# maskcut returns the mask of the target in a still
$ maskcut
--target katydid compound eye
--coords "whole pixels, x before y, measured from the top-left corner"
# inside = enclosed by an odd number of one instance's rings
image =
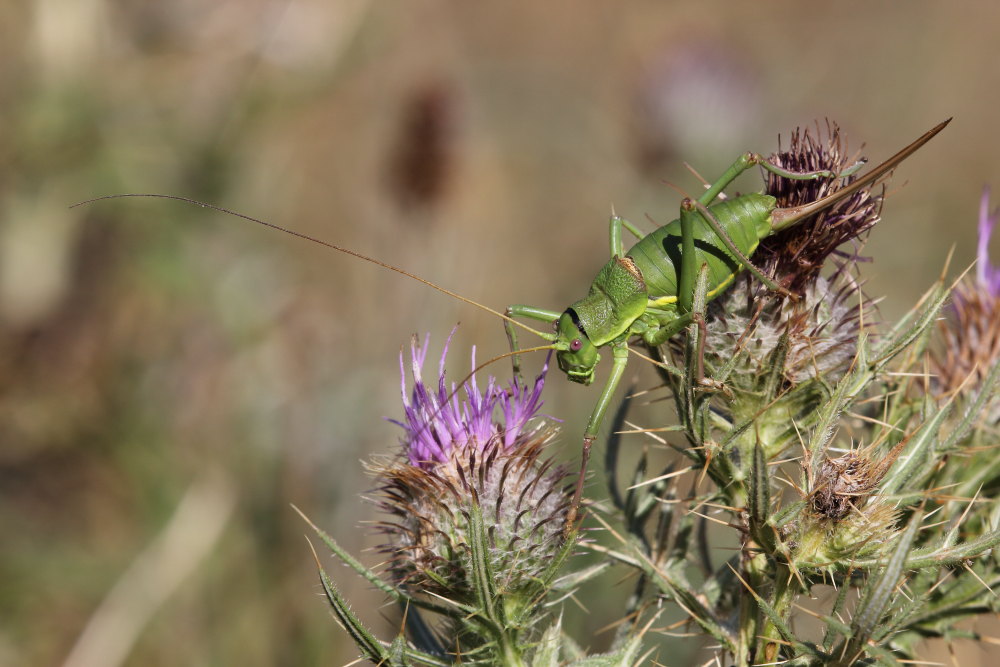
[[[569,347],[571,352],[576,352],[580,350],[583,346],[582,340],[577,338],[572,340]]]

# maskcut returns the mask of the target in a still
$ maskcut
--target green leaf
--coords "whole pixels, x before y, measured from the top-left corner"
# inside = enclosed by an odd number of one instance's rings
[[[764,399],[761,403],[769,403],[776,398],[784,380],[785,366],[790,345],[787,329],[780,337],[776,346],[766,361],[768,367],[764,385]]]
[[[909,595],[905,597],[901,606],[893,610],[892,614],[873,633],[871,638],[873,643],[885,643],[886,638],[894,637],[904,628],[911,623],[914,615],[926,607],[929,595],[928,591],[933,587],[935,571],[926,570],[917,574],[908,584]]]
[[[633,637],[616,650],[605,654],[590,656],[568,663],[573,667],[629,667],[638,664],[637,657],[642,647],[641,637]]]
[[[940,310],[950,296],[949,292],[940,281],[934,285],[929,291],[925,300],[927,304],[924,308],[916,313],[916,318],[908,316],[901,321],[875,350],[875,361],[872,363],[883,367],[890,360],[908,347],[928,330],[936,322]]]
[[[609,569],[613,563],[606,560],[594,564],[588,567],[564,575],[554,580],[551,585],[551,590],[562,592],[567,592],[576,588],[580,585],[598,576]]]
[[[327,533],[317,526],[300,510],[292,504],[293,509],[299,514],[320,538],[329,549],[348,566],[367,580],[378,589],[397,600],[408,600],[409,596],[382,580],[379,575],[367,568],[354,558],[348,551],[344,549]]]
[[[957,448],[959,441],[964,438],[976,421],[982,417],[984,409],[987,403],[995,394],[1000,376],[1000,358],[993,365],[981,385],[974,401],[968,405],[960,423],[954,428],[940,449],[947,452]]]
[[[951,546],[940,545],[934,548],[925,548],[917,550],[908,556],[905,565],[907,569],[917,569],[927,567],[937,567],[958,565],[967,560],[978,556],[1000,544],[1000,528],[973,540]]]
[[[935,598],[914,610],[910,617],[906,619],[908,626],[922,629],[937,627],[943,631],[948,629],[961,617],[982,614],[982,609],[976,604],[978,600],[989,600],[994,597],[992,591],[986,588],[979,579],[987,578],[987,584],[991,589],[997,587],[996,574],[992,575],[993,581],[989,581],[990,577],[984,575],[987,568],[981,561],[975,576],[968,572],[959,572],[954,575],[953,580],[935,588]],[[938,573],[936,569],[927,571]]]
[[[348,551],[344,549],[327,533],[314,524],[306,515],[293,505],[292,507],[306,522],[329,549],[349,567],[395,601],[410,604],[430,611],[448,616],[454,616],[454,610],[425,600],[411,597],[404,591],[387,583],[374,572],[367,568],[354,558]]]
[[[560,660],[560,654],[562,643],[562,638],[561,617],[559,617],[547,628],[540,639],[531,661],[532,667],[559,667],[561,663]]]
[[[807,506],[806,501],[795,501],[777,512],[768,518],[768,523],[775,528],[780,528],[793,520],[797,519],[799,515]]]
[[[563,567],[566,561],[575,550],[578,544],[578,532],[574,531],[564,542],[544,570],[539,575],[540,583],[543,588],[553,587],[553,583]]]
[[[768,524],[768,517],[770,513],[770,481],[768,468],[763,447],[759,440],[754,443],[753,454],[753,460],[750,472],[748,508],[749,512],[749,526],[753,535],[762,548],[768,553],[773,553],[776,547],[775,532]]]
[[[885,495],[891,495],[901,491],[910,479],[917,475],[917,471],[928,466],[927,462],[934,452],[934,445],[938,439],[938,433],[950,411],[950,402],[942,408],[936,411],[924,422],[897,459],[881,484],[881,493]]]
[[[490,553],[489,539],[485,526],[481,511],[477,504],[473,503],[468,515],[469,527],[469,578],[480,612],[496,626],[497,631],[504,626],[502,606],[497,607],[496,580],[489,557]]]
[[[377,664],[398,665],[402,663],[392,662],[392,657],[371,632],[367,629],[350,609],[348,605],[322,567],[319,567],[319,573],[325,594],[338,620],[354,641],[365,658]]]
[[[770,481],[768,475],[767,464],[762,446],[758,439],[753,446],[753,458],[749,483],[749,517],[752,523],[758,526],[765,525],[770,511]]]
[[[837,384],[832,395],[819,410],[817,421],[807,449],[811,454],[809,468],[817,472],[822,464],[828,444],[835,434],[838,421],[843,411],[868,385],[873,375],[866,362],[867,336],[861,335],[854,369],[843,377]]]
[[[846,584],[841,586],[831,614],[822,616],[822,622],[826,625],[826,629],[822,645],[825,651],[830,652],[837,637],[837,636],[846,637],[850,634],[850,626],[837,618],[837,614],[839,614],[843,608],[847,598],[847,594],[855,589]]]

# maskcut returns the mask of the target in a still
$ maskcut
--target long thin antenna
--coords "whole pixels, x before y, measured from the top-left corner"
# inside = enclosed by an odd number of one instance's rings
[[[478,365],[457,384],[455,390],[449,394],[447,403],[453,398],[456,392],[468,382],[474,378],[475,374],[492,364],[496,362],[516,355],[540,351],[556,349],[553,345],[544,345],[509,351],[496,356]]]
[[[104,200],[136,197],[169,199],[187,203],[210,209],[255,223],[332,249],[368,262],[410,278],[440,292],[492,314],[538,336],[543,339],[551,341],[555,339],[555,335],[538,331],[496,310],[447,289],[407,271],[356,251],[247,215],[219,206],[176,195],[141,193],[124,193],[98,197],[73,204],[70,209]]]

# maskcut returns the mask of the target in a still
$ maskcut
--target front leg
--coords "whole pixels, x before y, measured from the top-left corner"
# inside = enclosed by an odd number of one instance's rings
[[[580,506],[582,499],[582,493],[587,471],[591,449],[622,377],[628,360],[628,347],[626,341],[611,343],[613,358],[612,369],[598,402],[593,411],[584,434],[581,456],[581,466],[572,501],[567,515],[565,532],[568,534],[575,531]]]
[[[507,318],[503,321],[511,352],[515,353],[521,349],[518,344],[517,333],[511,318],[516,317],[523,317],[545,322],[553,323],[559,319],[562,313],[525,305],[516,304],[507,307],[505,314]],[[520,363],[520,355],[513,353],[512,358],[513,371],[516,378],[521,380]],[[545,338],[550,341],[555,339],[555,335],[540,334]]]

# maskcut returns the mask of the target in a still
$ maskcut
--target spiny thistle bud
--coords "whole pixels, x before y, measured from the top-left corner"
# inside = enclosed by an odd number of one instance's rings
[[[758,302],[750,297],[750,279],[742,279],[732,290],[734,299],[727,299],[728,311],[714,304],[709,310],[710,315],[719,325],[710,329],[708,341],[713,348],[724,348],[726,338],[730,349],[737,347],[740,338],[751,332],[744,346],[747,367],[764,368],[783,338],[787,339],[787,350],[783,365],[783,375],[792,386],[823,375],[829,383],[838,381],[853,360],[865,302],[860,299],[856,283],[839,274],[830,279],[819,277],[805,287],[799,300],[775,299]]]
[[[826,568],[833,564],[849,566],[853,559],[885,556],[898,534],[899,511],[894,503],[877,497],[861,511],[852,510],[839,519],[834,519],[819,513],[805,512],[784,538],[789,545],[792,561],[798,569]]]
[[[980,203],[978,226],[978,244],[976,274],[964,277],[954,289],[951,308],[946,310],[946,317],[939,325],[939,333],[942,343],[933,356],[935,377],[934,387],[938,394],[952,394],[965,386],[974,390],[979,388],[989,372],[1000,359],[1000,268],[993,266],[989,258],[989,242],[994,229],[1000,218],[1000,208],[989,211],[989,188],[984,188]],[[1000,403],[995,401],[985,410],[991,422],[1000,421]]]
[[[473,508],[480,512],[486,529],[488,559],[506,595],[505,604],[536,604],[534,585],[564,543],[564,531],[570,496],[564,486],[565,471],[542,457],[543,449],[557,431],[550,421],[537,416],[548,362],[531,387],[516,379],[504,389],[491,376],[483,392],[472,378],[463,385],[465,400],[459,399],[457,386],[446,383],[444,366],[450,337],[441,356],[437,390],[428,389],[421,375],[428,344],[411,346],[413,388],[408,398],[402,357],[404,421],[396,423],[404,429],[402,459],[371,466],[379,478],[380,506],[394,518],[380,527],[390,540],[382,549],[390,555],[389,569],[396,581],[413,591],[433,593],[461,603],[472,604],[475,590],[470,565],[471,544],[477,538],[470,519]]]

